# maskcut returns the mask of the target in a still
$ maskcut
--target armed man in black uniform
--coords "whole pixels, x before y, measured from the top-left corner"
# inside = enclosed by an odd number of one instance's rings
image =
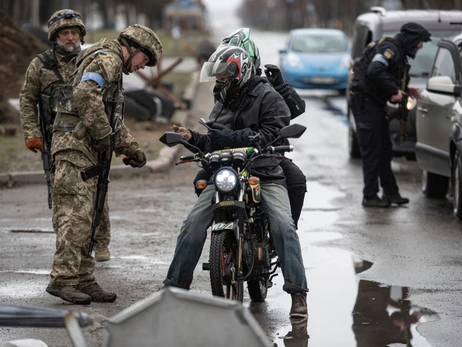
[[[419,91],[415,88],[408,87],[409,77],[409,70],[408,57],[414,59],[417,51],[423,47],[423,43],[430,41],[431,34],[420,24],[411,22],[403,25],[399,33],[392,38],[383,38],[379,41],[371,43],[364,51],[362,58],[354,65],[354,75],[351,88],[351,105],[356,124],[358,140],[362,157],[364,184],[362,205],[368,207],[388,207],[392,203],[400,205],[409,203],[409,199],[401,196],[391,167],[392,153],[392,144],[389,132],[389,122],[386,109],[387,101],[394,103],[400,103],[406,94],[416,99],[420,97]],[[378,197],[379,187],[379,179],[383,192],[382,198]]]

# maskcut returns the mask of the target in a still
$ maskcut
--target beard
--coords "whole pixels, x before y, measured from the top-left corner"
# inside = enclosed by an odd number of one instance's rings
[[[79,41],[75,43],[63,43],[58,40],[57,42],[58,46],[62,48],[64,50],[69,53],[73,52],[74,50],[80,47],[80,41]]]

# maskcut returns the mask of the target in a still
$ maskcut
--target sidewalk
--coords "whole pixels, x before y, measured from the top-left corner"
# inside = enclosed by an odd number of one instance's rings
[[[188,110],[176,110],[172,118],[172,123],[186,126],[192,129],[202,131],[198,126],[198,121],[201,117],[208,118],[210,112],[213,106],[213,94],[212,96],[213,83],[199,83],[199,72],[193,72],[191,81],[186,88],[183,96],[184,100],[189,100],[192,107]],[[169,147],[165,146],[159,153],[158,157],[154,160],[148,162],[143,168],[137,169],[124,165],[115,165],[111,166],[111,178],[116,178],[167,171],[176,159],[177,153],[182,146]],[[16,183],[45,184],[44,171],[40,171],[20,172],[0,173],[0,183]]]

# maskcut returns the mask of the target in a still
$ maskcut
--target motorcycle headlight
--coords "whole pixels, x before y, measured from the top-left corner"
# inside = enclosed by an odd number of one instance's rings
[[[409,97],[407,103],[407,105],[406,106],[409,111],[415,108],[417,103],[417,100],[411,97]]]
[[[218,171],[215,176],[215,185],[216,187],[220,192],[227,193],[233,190],[237,187],[238,182],[238,178],[236,173],[232,170],[228,169],[225,168]]]

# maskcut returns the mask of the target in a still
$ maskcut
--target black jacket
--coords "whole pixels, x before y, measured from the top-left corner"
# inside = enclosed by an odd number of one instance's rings
[[[389,99],[401,89],[405,72],[409,65],[405,51],[404,44],[398,35],[391,40],[386,40],[378,44],[376,53],[369,64],[367,70],[365,88],[364,93],[375,100],[379,105],[384,107]],[[406,91],[409,78],[407,73],[407,78],[404,85]]]
[[[209,119],[217,123],[221,124],[234,131],[234,139],[233,147],[245,147],[250,145],[249,136],[260,132],[262,147],[271,142],[279,135],[279,130],[290,123],[290,111],[284,100],[264,78],[258,77],[252,77],[241,92],[238,101],[232,109],[216,101],[209,118]],[[272,158],[262,158],[254,163],[252,174],[257,176],[266,181],[281,183],[285,182],[285,177],[279,165],[280,160]],[[209,152],[224,148],[214,148],[210,133],[205,135],[191,130],[192,136],[190,143],[201,149],[202,151]]]

